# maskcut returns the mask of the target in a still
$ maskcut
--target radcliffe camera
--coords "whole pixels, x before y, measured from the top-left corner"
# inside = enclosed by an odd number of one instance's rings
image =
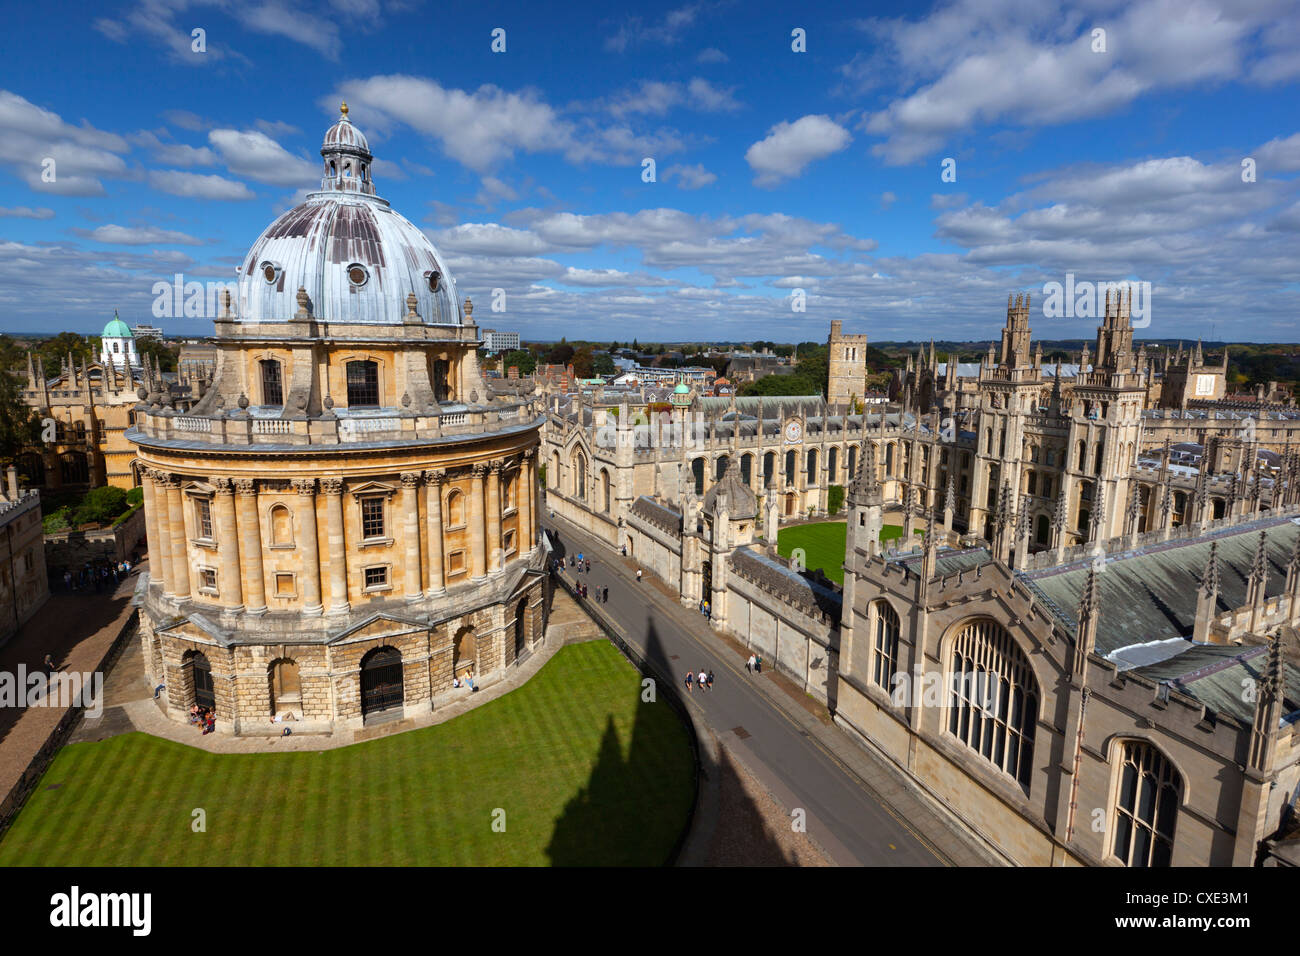
[[[221,0],[77,0],[8,9],[0,133],[0,873],[16,929],[86,940],[392,946],[416,932],[461,947],[592,937],[592,908],[644,909],[652,933],[806,930],[807,916],[769,901],[826,898],[825,868],[881,868],[868,905],[950,944],[964,931],[934,913],[952,893],[935,868],[979,868],[979,900],[1010,900],[1030,930],[1119,940],[1133,928],[1194,929],[1227,941],[1287,910],[1274,869],[1300,866],[1300,243],[1300,8],[1225,0],[929,0],[863,5],[684,0],[639,5]],[[677,868],[717,871],[708,897]]]

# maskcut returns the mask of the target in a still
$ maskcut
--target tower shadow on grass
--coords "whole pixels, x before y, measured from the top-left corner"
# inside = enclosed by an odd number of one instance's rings
[[[648,866],[674,863],[692,826],[692,814],[701,814],[710,831],[694,834],[709,847],[704,861],[729,865],[791,865],[795,863],[767,831],[758,808],[747,795],[736,766],[723,751],[720,763],[697,744],[693,748],[694,795],[671,781],[681,734],[674,732],[674,722],[686,736],[679,746],[689,746],[694,732],[652,617],[648,622],[644,657],[636,663],[643,677],[654,679],[655,699],[650,703],[643,699],[643,683],[638,686],[636,712],[626,761],[614,719],[608,716],[594,766],[585,786],[571,799],[556,822],[547,853],[553,866]]]

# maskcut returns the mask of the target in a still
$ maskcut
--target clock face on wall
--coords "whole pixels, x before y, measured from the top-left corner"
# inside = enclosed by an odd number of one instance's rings
[[[786,424],[784,432],[786,443],[797,443],[801,441],[802,435],[802,426],[800,421],[796,420],[791,420]]]

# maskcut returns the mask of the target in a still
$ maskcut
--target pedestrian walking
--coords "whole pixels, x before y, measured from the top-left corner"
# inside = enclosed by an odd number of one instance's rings
[[[697,675],[698,683],[702,691],[705,689],[706,683],[706,671],[702,668]]]
[[[685,678],[685,682],[688,692],[693,692],[694,682],[694,672],[688,671]]]
[[[627,556],[627,547],[625,543],[621,547],[621,554],[624,558]]]
[[[714,674],[712,670],[710,669],[707,674],[706,682],[706,686],[709,691],[712,691],[713,687]]]
[[[636,574],[636,579],[639,584],[642,579],[642,569],[638,568]]]
[[[603,603],[608,603],[609,588],[608,586],[603,586]]]
[[[747,672],[752,673],[755,665],[756,659],[752,653],[746,660],[746,666]]]
[[[44,666],[48,677],[52,675],[55,667],[55,663],[50,653],[47,653],[44,657]]]

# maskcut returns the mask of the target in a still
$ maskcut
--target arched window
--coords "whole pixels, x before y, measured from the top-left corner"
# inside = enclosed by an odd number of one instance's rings
[[[1115,835],[1111,853],[1129,867],[1161,867],[1170,865],[1182,784],[1180,776],[1163,754],[1146,742],[1130,740],[1123,742],[1119,755],[1120,760],[1113,803],[1112,830]]]
[[[851,445],[848,450],[848,469],[847,480],[851,480],[856,475],[857,467],[857,445]]]
[[[289,510],[285,505],[277,504],[271,508],[269,525],[271,529],[272,546],[292,546],[293,540],[292,518]]]
[[[1086,470],[1086,442],[1080,439],[1077,444],[1077,470],[1082,472]]]
[[[818,484],[817,475],[817,453],[815,449],[809,449],[806,454],[806,482],[808,486],[814,486]]]
[[[886,444],[885,455],[885,471],[886,475],[890,475],[894,474],[894,453],[895,447],[893,442]]]
[[[787,452],[785,463],[785,472],[786,482],[792,486],[795,482],[796,460],[795,452],[792,450]]]
[[[458,489],[451,489],[448,494],[444,508],[445,524],[448,529],[457,528],[465,524],[464,494]]]
[[[361,690],[361,707],[363,718],[373,714],[403,706],[404,700],[404,684],[401,652],[389,645],[369,651],[361,660],[360,676]]]
[[[948,731],[961,742],[1027,788],[1031,780],[1033,750],[1039,694],[1036,680],[1026,658],[1009,633],[994,621],[986,619],[969,623],[954,640],[951,654]]]
[[[698,496],[703,494],[704,490],[705,462],[703,458],[697,458],[692,461],[692,469],[694,493]]]
[[[1047,515],[1043,514],[1038,516],[1037,520],[1036,539],[1038,544],[1047,546],[1050,542],[1050,522]]]
[[[575,454],[572,460],[573,473],[573,495],[580,500],[585,500],[586,492],[586,476],[587,464],[584,454],[579,449]]]
[[[873,681],[880,687],[888,691],[892,690],[894,677],[897,670],[898,648],[900,629],[899,617],[892,607],[885,601],[876,601],[873,605],[875,624],[875,637],[872,676]]]
[[[837,483],[838,447],[832,446],[828,451],[827,465],[828,475],[828,483],[833,484]]]
[[[611,511],[612,501],[610,476],[606,469],[601,469],[601,498],[603,510],[606,514]]]
[[[1094,463],[1094,474],[1101,476],[1103,468],[1104,446],[1104,441],[1098,443],[1095,450]]]
[[[281,369],[281,362],[271,359],[259,361],[261,377],[263,405],[278,406],[283,405],[283,395]]]
[[[354,361],[346,364],[347,398],[349,407],[379,406],[378,366],[374,361]]]
[[[721,480],[726,470],[729,460],[728,456],[724,455],[718,457],[715,463],[715,482]]]
[[[742,456],[740,465],[741,475],[741,479],[746,486],[752,486],[753,462],[754,456],[751,454],[746,454]]]
[[[769,452],[764,455],[763,464],[763,483],[764,487],[770,486],[773,478],[775,467],[775,453]]]

